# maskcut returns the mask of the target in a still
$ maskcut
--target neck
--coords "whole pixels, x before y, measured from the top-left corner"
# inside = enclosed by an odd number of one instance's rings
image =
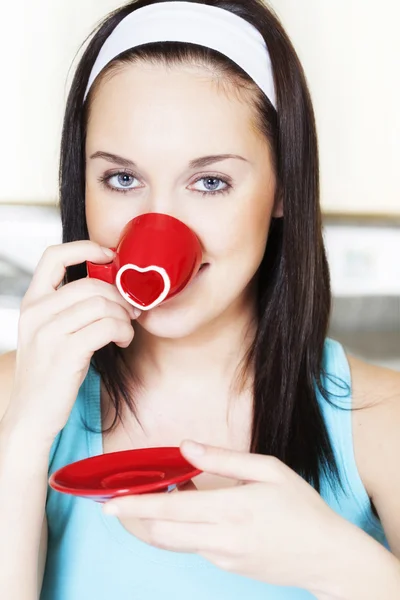
[[[242,303],[240,308],[233,306],[216,320],[186,338],[173,339],[156,337],[136,324],[134,341],[125,352],[125,361],[129,366],[138,385],[135,395],[138,421],[126,412],[122,421],[130,442],[145,444],[178,445],[184,437],[201,440],[207,443],[245,450],[250,445],[253,404],[253,371],[241,369],[247,365],[244,360],[254,338],[255,330],[255,307]]]
[[[185,387],[185,381],[192,389],[194,384],[199,391],[212,387],[230,386],[241,375],[240,368],[254,337],[254,306],[236,311],[233,306],[226,313],[190,335],[179,339],[162,338],[152,335],[137,324],[135,328],[135,340],[127,352],[127,358],[133,371],[145,388],[163,385],[163,389],[176,386],[178,381],[180,388]]]

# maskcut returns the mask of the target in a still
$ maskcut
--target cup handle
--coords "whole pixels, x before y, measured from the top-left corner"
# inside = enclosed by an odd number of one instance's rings
[[[115,259],[111,262],[106,264],[96,264],[86,260],[87,271],[88,277],[98,279],[111,284],[115,285],[118,268]]]

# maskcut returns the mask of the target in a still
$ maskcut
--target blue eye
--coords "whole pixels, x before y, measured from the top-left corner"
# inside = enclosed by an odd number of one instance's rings
[[[195,183],[204,182],[205,190],[198,190],[200,189],[194,190],[206,195],[213,195],[226,193],[230,190],[231,186],[228,182],[220,178],[212,176],[205,176],[195,182]],[[226,187],[220,187],[220,184],[222,184]]]
[[[107,185],[113,189],[120,190],[127,190],[136,189],[131,185],[136,179],[134,176],[127,173],[117,173],[113,175],[106,178]]]
[[[204,186],[206,187],[206,191],[211,192],[220,191],[218,188],[219,184],[223,183],[222,180],[215,177],[205,177],[197,181],[196,183],[200,182],[198,181],[204,182]]]
[[[108,190],[120,193],[127,193],[134,190],[140,189],[141,186],[133,183],[140,181],[135,176],[127,172],[118,172],[113,174],[105,175],[99,178],[100,183]],[[194,189],[196,192],[209,196],[228,193],[232,187],[232,185],[223,179],[215,176],[206,176],[197,180],[195,183],[203,182],[204,189]]]

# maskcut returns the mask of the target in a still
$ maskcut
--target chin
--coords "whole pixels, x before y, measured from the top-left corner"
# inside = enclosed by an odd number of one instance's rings
[[[240,310],[243,302],[243,293],[235,289],[229,289],[229,285],[222,286],[210,283],[204,276],[208,269],[204,269],[203,273],[198,276],[190,286],[180,294],[149,311],[143,311],[138,320],[138,324],[144,331],[153,336],[166,339],[180,339],[205,334],[207,338],[207,330],[213,330],[217,322],[224,322],[229,315],[232,319],[232,311]]]
[[[205,325],[204,319],[204,315],[188,307],[175,310],[170,310],[161,306],[144,313],[138,318],[138,323],[142,329],[151,335],[159,338],[172,339],[180,339],[188,337],[194,334]]]

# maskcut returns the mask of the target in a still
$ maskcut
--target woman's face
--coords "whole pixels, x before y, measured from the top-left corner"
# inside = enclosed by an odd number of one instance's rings
[[[185,337],[224,319],[234,319],[244,309],[252,304],[253,287],[251,283],[263,257],[272,216],[281,216],[281,207],[275,203],[275,178],[268,143],[255,129],[253,109],[249,99],[225,86],[219,86],[208,71],[193,67],[169,68],[141,63],[127,66],[101,82],[93,100],[88,126],[86,149],[86,215],[90,239],[107,247],[115,247],[125,224],[136,216],[150,212],[166,213],[180,219],[196,233],[203,247],[203,262],[207,264],[192,283],[179,295],[141,316],[138,321],[144,329],[155,336],[173,338]]]

